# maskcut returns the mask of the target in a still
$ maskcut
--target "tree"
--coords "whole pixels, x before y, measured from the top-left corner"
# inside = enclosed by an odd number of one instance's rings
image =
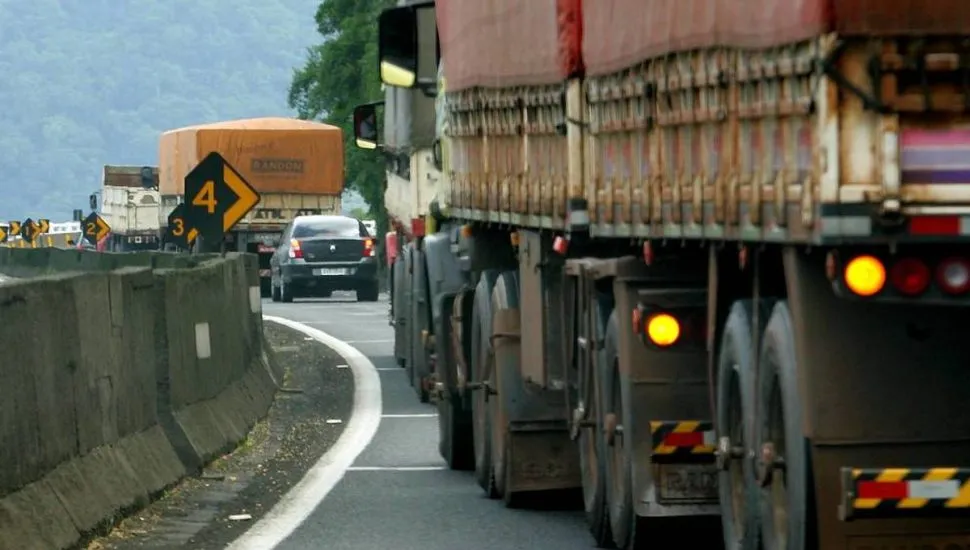
[[[300,119],[319,120],[341,127],[344,131],[346,158],[346,185],[358,191],[368,204],[377,221],[380,235],[386,230],[387,223],[383,200],[385,175],[382,159],[375,152],[357,149],[354,144],[352,121],[353,109],[356,105],[383,98],[377,71],[377,19],[382,9],[395,5],[394,0],[323,0],[316,13],[316,24],[324,42],[308,50],[308,57],[303,67],[295,71],[288,95],[289,105],[297,111]]]

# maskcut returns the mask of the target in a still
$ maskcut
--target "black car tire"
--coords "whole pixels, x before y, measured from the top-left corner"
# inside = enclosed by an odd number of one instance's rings
[[[280,298],[283,303],[292,303],[294,298],[292,290],[288,288],[284,281],[280,281]]]
[[[358,302],[374,302],[378,301],[379,291],[378,281],[374,280],[366,283],[356,291],[356,297]]]

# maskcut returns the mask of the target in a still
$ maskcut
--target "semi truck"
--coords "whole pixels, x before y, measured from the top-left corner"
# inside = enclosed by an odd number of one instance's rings
[[[160,198],[158,188],[158,168],[149,166],[134,166],[104,165],[103,173],[100,214],[112,230],[105,244],[106,250],[120,252],[158,249],[160,242]]]
[[[383,84],[435,96],[444,192],[428,210],[424,233],[401,241],[425,265],[408,271],[411,305],[428,321],[422,333],[395,333],[432,364],[430,394],[439,407],[440,451],[452,469],[470,469],[486,493],[516,507],[526,494],[581,488],[588,527],[598,546],[751,549],[952,550],[970,548],[970,376],[965,338],[970,292],[970,163],[970,4],[961,1],[777,0],[703,0],[676,2],[625,0],[441,0],[386,9],[379,17],[379,71]],[[362,104],[354,121],[367,119],[375,107]],[[374,137],[355,125],[359,145]],[[419,22],[434,16],[436,37]],[[712,528],[719,543],[704,542]]]
[[[265,117],[227,121],[180,128],[163,132],[159,145],[159,184],[162,226],[167,227],[167,218],[174,208],[184,201],[184,180],[186,175],[211,152],[217,152],[245,178],[261,195],[260,203],[226,235],[224,242],[227,249],[258,254],[262,295],[267,298],[271,292],[270,260],[287,225],[298,215],[339,214],[344,183],[343,133],[341,128],[317,122],[277,117]]]

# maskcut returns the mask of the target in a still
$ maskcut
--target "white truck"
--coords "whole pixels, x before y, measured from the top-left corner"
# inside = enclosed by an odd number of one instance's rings
[[[158,189],[158,167],[105,165],[103,171],[100,215],[112,229],[106,246],[107,250],[115,252],[145,250],[158,250],[160,242],[160,197]]]

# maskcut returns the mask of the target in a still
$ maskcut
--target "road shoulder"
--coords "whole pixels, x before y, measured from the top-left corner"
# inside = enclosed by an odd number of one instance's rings
[[[216,460],[199,476],[185,479],[152,504],[122,521],[107,535],[94,540],[87,546],[88,550],[116,550],[189,547],[196,549],[223,548],[249,528],[272,508],[337,441],[350,418],[354,403],[354,377],[341,356],[332,349],[299,331],[266,321],[265,332],[272,350],[285,372],[282,387],[266,418],[259,422],[235,451]]]

